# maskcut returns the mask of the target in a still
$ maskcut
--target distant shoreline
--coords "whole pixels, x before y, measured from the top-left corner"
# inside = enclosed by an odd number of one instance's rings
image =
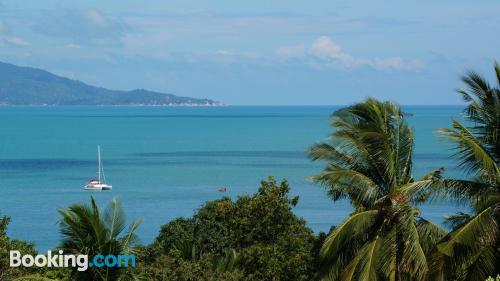
[[[103,104],[96,105],[92,104],[58,104],[54,104],[38,105],[40,104],[26,105],[0,104],[0,108],[17,107],[341,107],[348,106],[343,104],[309,105],[247,105],[218,103],[216,104],[161,104],[157,105],[151,104],[125,104],[121,105]],[[463,107],[462,105],[456,104],[430,105],[415,105],[411,104],[409,105],[400,105],[403,107],[457,107]]]
[[[81,104],[75,105],[67,104],[51,105],[53,104],[39,105],[20,105],[4,104],[0,104],[0,108],[3,107],[5,108],[10,107],[224,107],[229,106],[220,102],[216,104],[160,104],[156,105],[152,104],[129,104],[117,105],[99,104],[101,105],[87,104],[89,105]]]

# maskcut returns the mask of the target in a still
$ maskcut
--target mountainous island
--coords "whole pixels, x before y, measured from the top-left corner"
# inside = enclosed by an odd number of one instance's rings
[[[30,67],[21,67],[6,63],[0,62],[0,104],[5,106],[12,105],[46,106],[67,105],[123,105],[166,106],[213,106],[222,105],[221,103],[210,99],[202,99],[198,98],[182,97],[171,94],[162,93],[140,89],[128,91],[112,90],[100,87],[89,85],[80,81],[67,78],[56,75],[44,70]]]

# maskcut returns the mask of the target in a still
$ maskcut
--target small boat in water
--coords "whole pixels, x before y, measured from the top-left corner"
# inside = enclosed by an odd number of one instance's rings
[[[97,146],[98,162],[98,178],[89,180],[85,186],[84,187],[85,190],[93,191],[106,190],[110,190],[112,189],[112,185],[106,184],[105,176],[104,174],[104,170],[101,159],[100,146]]]
[[[227,190],[227,188],[225,187],[220,187],[220,189],[219,187],[217,191],[220,192],[226,192]]]

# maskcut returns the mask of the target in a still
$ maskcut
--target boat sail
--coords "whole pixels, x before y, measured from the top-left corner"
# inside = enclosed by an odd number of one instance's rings
[[[97,148],[98,168],[98,178],[96,179],[92,179],[89,181],[87,183],[84,187],[85,190],[110,190],[112,189],[112,185],[110,185],[106,184],[103,165],[102,166],[100,147],[98,144]]]

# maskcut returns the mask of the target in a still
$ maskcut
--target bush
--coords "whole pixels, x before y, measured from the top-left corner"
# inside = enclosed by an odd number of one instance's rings
[[[268,181],[263,181],[257,192],[250,196],[240,196],[236,201],[226,198],[208,202],[190,219],[179,218],[163,226],[155,242],[144,250],[144,271],[148,274],[169,276],[170,280],[202,280],[193,279],[204,271],[208,274],[203,280],[210,280],[211,273],[220,280],[313,280],[317,261],[318,243],[311,230],[306,226],[305,221],[299,218],[292,212],[292,208],[298,204],[299,197],[289,198],[289,185],[285,180],[278,184],[272,176]]]

